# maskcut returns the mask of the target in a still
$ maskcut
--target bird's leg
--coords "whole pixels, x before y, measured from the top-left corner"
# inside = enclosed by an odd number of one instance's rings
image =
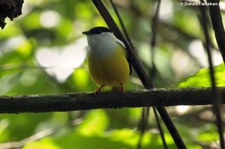
[[[122,95],[124,92],[123,85],[124,84],[120,83],[120,87],[119,91]]]
[[[102,85],[95,91],[95,95],[96,95],[101,92],[101,89],[106,85],[104,84]]]

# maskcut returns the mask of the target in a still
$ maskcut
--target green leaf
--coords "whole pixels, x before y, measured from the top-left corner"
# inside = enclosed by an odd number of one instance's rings
[[[209,68],[205,68],[201,69],[195,74],[185,79],[178,84],[178,87],[184,88],[187,87],[210,87],[211,85],[209,70]],[[219,86],[225,86],[225,66],[223,63],[219,65],[214,67],[215,76],[216,80],[216,85]]]

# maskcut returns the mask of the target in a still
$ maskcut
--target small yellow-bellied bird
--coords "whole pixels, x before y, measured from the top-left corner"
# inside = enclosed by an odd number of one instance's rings
[[[89,71],[91,76],[94,81],[100,86],[96,91],[96,93],[100,92],[103,87],[106,86],[110,86],[113,88],[119,89],[121,93],[122,91],[123,93],[123,88],[125,83],[128,81],[129,77],[131,71],[130,66],[127,60],[127,56],[125,47],[124,43],[115,37],[111,30],[105,27],[95,27],[87,31],[83,32],[83,34],[87,35],[87,38],[88,44],[90,48],[88,52],[88,58],[87,56]]]

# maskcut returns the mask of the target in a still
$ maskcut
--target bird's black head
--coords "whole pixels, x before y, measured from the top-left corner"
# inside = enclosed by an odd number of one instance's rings
[[[99,26],[100,27],[95,27],[91,29],[88,31],[82,32],[82,34],[89,35],[99,34],[103,32],[111,32],[111,30],[105,27]]]

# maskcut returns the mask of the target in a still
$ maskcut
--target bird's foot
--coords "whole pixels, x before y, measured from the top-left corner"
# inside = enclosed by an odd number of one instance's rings
[[[125,93],[124,92],[123,84],[121,83],[120,82],[119,86],[114,86],[112,87],[112,91],[116,91],[120,93],[121,94]]]
[[[124,84],[120,83],[120,87],[119,91],[122,95],[124,92],[124,90],[123,85]]]
[[[104,84],[102,85],[95,91],[95,95],[99,94],[101,91],[101,90],[105,85]]]

